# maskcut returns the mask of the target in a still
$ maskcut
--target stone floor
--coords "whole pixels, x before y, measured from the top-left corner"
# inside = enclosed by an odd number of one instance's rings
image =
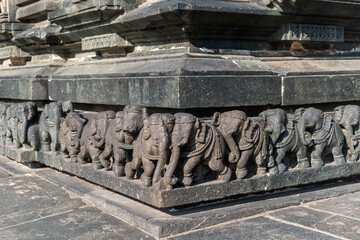
[[[61,187],[37,174],[37,171],[11,161],[2,159],[0,165],[0,239],[14,240],[23,239],[50,239],[54,240],[61,239],[154,239],[152,236],[99,209],[82,197]],[[168,239],[223,239],[278,239],[360,239],[360,191],[338,197],[311,202],[266,213],[197,230],[174,236]],[[3,166],[4,161],[12,162],[7,167]]]

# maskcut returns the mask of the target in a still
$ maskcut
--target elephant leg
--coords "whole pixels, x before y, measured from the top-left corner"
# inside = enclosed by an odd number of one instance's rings
[[[113,151],[114,158],[114,162],[113,166],[114,174],[119,177],[124,176],[125,176],[125,167],[126,155],[126,151],[120,148],[114,148]]]
[[[88,152],[85,145],[84,145],[80,147],[80,152],[77,157],[78,157],[78,162],[82,164],[85,164],[86,163],[86,159],[88,156]]]
[[[69,155],[68,154],[67,147],[65,143],[61,143],[60,145],[60,149],[61,155],[65,156],[63,157],[68,157]]]
[[[92,165],[93,169],[98,170],[96,169],[100,169],[104,167],[101,163],[99,157],[101,153],[100,149],[96,148],[91,148],[90,150],[89,148],[89,153],[92,161]]]
[[[142,158],[142,162],[144,171],[140,178],[142,182],[145,187],[150,187],[152,184],[152,179],[155,168],[155,165],[153,161],[146,158]]]
[[[257,165],[257,170],[256,175],[259,176],[266,174],[266,158],[260,154],[257,154],[256,158],[255,156],[255,161]]]
[[[105,147],[104,151],[99,155],[99,160],[104,168],[107,170],[110,170],[111,164],[110,158],[113,152],[112,145],[110,144],[106,144]]]
[[[326,146],[325,143],[323,143],[315,145],[313,150],[311,154],[311,166],[316,168],[318,167],[322,167],[324,164],[322,157],[322,154],[325,147]]]
[[[184,165],[183,170],[183,177],[182,182],[184,186],[190,186],[193,181],[193,171],[196,166],[200,163],[203,156],[201,155],[199,155],[188,159],[187,160]]]
[[[49,133],[43,130],[40,132],[41,144],[41,150],[44,151],[50,151],[50,137]]]
[[[236,177],[238,179],[242,179],[246,177],[248,173],[246,166],[249,160],[252,155],[254,150],[246,150],[241,153],[241,157],[238,163],[237,162]]]
[[[305,146],[301,146],[296,153],[298,164],[298,168],[306,168],[310,167],[309,158],[308,160],[307,153],[307,148]]]
[[[125,174],[128,179],[134,179],[135,173],[141,166],[141,162],[142,164],[141,158],[137,157],[134,157],[132,161],[127,163],[126,162],[125,169]]]
[[[277,152],[275,159],[276,165],[277,165],[278,173],[283,173],[286,169],[286,167],[284,163],[283,162],[284,156],[285,158],[286,152],[284,148],[283,149],[279,149]]]
[[[332,154],[333,155],[335,164],[340,165],[346,164],[346,161],[344,156],[342,152],[342,145],[335,145],[337,146],[333,146],[331,150]]]
[[[21,147],[21,143],[19,141],[18,137],[17,132],[13,130],[12,132],[13,140],[13,147],[15,148],[19,148]]]
[[[230,181],[232,174],[232,172],[230,168],[224,165],[223,160],[222,158],[218,159],[215,159],[211,158],[208,165],[209,165],[209,168],[213,171],[219,173],[219,177],[222,181],[226,182]]]

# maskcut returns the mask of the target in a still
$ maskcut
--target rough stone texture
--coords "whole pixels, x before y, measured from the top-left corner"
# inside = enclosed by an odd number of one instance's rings
[[[37,160],[37,156],[38,152],[31,149],[16,149],[10,146],[1,146],[0,149],[1,153],[5,156],[20,163],[27,163],[36,162]]]
[[[206,239],[239,239],[239,238],[248,240],[257,239],[264,239],[265,236],[270,239],[279,239],[283,240],[292,239],[306,239],[333,240],[338,239],[324,234],[313,232],[313,231],[293,226],[280,223],[273,220],[262,217],[255,218],[230,224],[224,226],[220,226],[192,233],[177,237],[171,238],[172,239],[185,239],[189,240],[202,239],[206,237]]]
[[[327,165],[321,168],[298,169],[274,175],[267,176],[255,177],[249,179],[235,180],[228,183],[223,183],[215,181],[207,184],[202,184],[186,188],[180,188],[169,190],[157,190],[154,188],[148,188],[141,185],[140,180],[128,180],[124,178],[115,177],[112,172],[102,170],[94,171],[90,164],[82,165],[68,159],[64,159],[54,154],[39,152],[37,161],[53,168],[73,174],[136,199],[159,208],[166,208],[170,207],[220,199],[227,197],[272,190],[324,181],[331,180],[358,175],[360,172],[360,163],[350,163],[341,166],[331,165]]]
[[[100,208],[115,215],[129,223],[134,224],[141,229],[158,237],[164,237],[181,233],[192,230],[200,229],[233,220],[250,216],[268,211],[295,205],[299,205],[311,201],[342,195],[348,193],[356,192],[360,190],[360,185],[347,182],[341,183],[328,184],[320,186],[294,189],[261,196],[251,195],[246,198],[238,200],[230,200],[207,204],[203,204],[195,207],[183,208],[176,208],[160,210],[123,196],[100,188],[94,188],[92,184],[71,176],[60,173],[53,170],[45,169],[35,172],[39,175],[69,190],[86,198]]]

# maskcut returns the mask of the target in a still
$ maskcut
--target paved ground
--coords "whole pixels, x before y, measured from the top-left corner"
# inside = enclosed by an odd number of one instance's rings
[[[32,239],[36,240],[47,239],[57,240],[64,239],[154,239],[153,237],[109,214],[102,211],[81,197],[64,189],[40,176],[37,172],[19,164],[12,169],[2,168],[0,163],[0,239]],[[307,203],[302,205],[278,210],[236,221],[229,222],[212,227],[206,228],[175,236],[169,239],[223,239],[278,239],[360,239],[360,192],[339,197]]]

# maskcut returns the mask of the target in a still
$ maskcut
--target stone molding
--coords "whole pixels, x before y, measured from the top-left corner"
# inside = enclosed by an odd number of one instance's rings
[[[83,51],[92,50],[96,50],[112,48],[119,48],[132,47],[133,45],[126,40],[122,38],[122,37],[115,33],[113,34],[107,34],[89,37],[83,38],[82,41],[82,49]]]

